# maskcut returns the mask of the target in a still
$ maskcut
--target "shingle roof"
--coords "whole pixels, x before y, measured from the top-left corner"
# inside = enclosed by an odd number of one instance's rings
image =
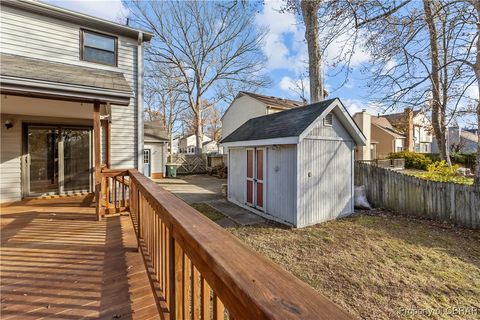
[[[268,106],[273,107],[285,109],[288,109],[300,107],[305,105],[305,103],[301,101],[292,100],[288,99],[280,98],[272,96],[267,96],[249,92],[241,91],[240,94],[248,95],[249,96],[255,99],[260,101]]]
[[[150,141],[154,140],[161,141],[168,141],[168,134],[165,127],[161,121],[157,120],[158,121],[149,121],[144,123],[144,137],[146,141]]]
[[[381,117],[384,117],[390,121],[394,121],[395,122],[401,120],[405,117],[405,112],[399,112],[401,113],[396,113],[381,115]],[[420,108],[419,110],[417,110],[413,111],[413,116],[415,116],[421,112]]]
[[[112,90],[118,91],[131,92],[131,89],[123,74],[124,73],[74,65],[54,62],[14,55],[4,54],[0,54],[0,72],[1,76],[30,79],[49,82],[82,86]]]
[[[248,141],[287,137],[295,137],[300,135],[314,120],[318,118],[324,110],[326,110],[335,99],[330,99],[324,101],[302,107],[303,108],[296,108],[255,118],[249,120],[221,141],[221,143],[240,141]]]

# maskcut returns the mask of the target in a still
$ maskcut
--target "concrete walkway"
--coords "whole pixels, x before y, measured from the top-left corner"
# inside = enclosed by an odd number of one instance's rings
[[[182,176],[175,178],[168,178],[153,180],[162,187],[176,195],[188,204],[197,203],[206,203],[226,216],[215,222],[224,227],[232,227],[236,225],[251,225],[261,223],[265,221],[263,218],[226,200],[221,189],[222,185],[227,183],[227,179],[221,179],[207,175],[191,175],[187,176]]]

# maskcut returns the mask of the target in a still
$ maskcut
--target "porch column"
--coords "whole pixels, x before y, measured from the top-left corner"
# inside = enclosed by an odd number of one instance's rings
[[[96,207],[97,219],[101,221],[101,179],[101,150],[100,145],[101,141],[100,132],[101,128],[100,117],[100,104],[99,100],[94,102],[93,118],[94,140],[93,138],[94,150],[94,156],[95,178],[95,187]]]

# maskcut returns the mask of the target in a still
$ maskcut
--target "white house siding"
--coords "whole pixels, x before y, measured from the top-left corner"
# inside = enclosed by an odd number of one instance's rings
[[[298,146],[299,172],[297,177],[298,181],[297,199],[298,215],[297,227],[301,227],[336,218],[353,212],[353,141],[347,141],[323,140],[306,138]]]
[[[151,142],[145,141],[144,145],[144,149],[151,149],[151,174],[158,173],[165,173],[165,167],[167,158],[167,148],[165,143],[161,142]]]
[[[245,148],[229,148],[229,154],[228,177],[229,175],[228,184],[228,199],[242,205],[245,203],[246,189],[246,152]]]
[[[270,145],[267,149],[266,174],[266,207],[267,213],[291,224],[295,224],[296,208],[296,167],[297,150],[296,145],[280,145],[274,150]]]
[[[309,137],[319,137],[338,138],[347,140],[351,139],[350,135],[341,123],[339,119],[333,114],[332,119],[332,126],[327,125],[323,125],[323,121],[322,120],[317,123],[307,135]]]
[[[111,161],[112,167],[137,167],[137,150],[142,147],[137,143],[137,103],[135,98],[137,90],[137,39],[134,39],[118,36],[118,68],[79,60],[79,31],[82,26],[61,20],[22,11],[3,5],[0,23],[1,32],[0,43],[0,49],[2,53],[18,55],[58,62],[84,66],[94,68],[122,72],[133,91],[130,106],[118,106],[112,105],[112,128]],[[93,30],[101,32],[103,30]]]
[[[222,118],[222,137],[225,138],[247,121],[252,118],[262,116],[267,114],[267,110],[265,105],[257,100],[245,95],[235,100],[230,106],[227,110]]]

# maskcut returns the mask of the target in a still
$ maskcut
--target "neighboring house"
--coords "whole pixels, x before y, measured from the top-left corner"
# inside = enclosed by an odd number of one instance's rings
[[[432,136],[430,132],[431,123],[426,115],[420,111],[416,111],[406,108],[404,112],[394,114],[373,116],[364,110],[355,114],[353,118],[368,140],[366,146],[356,149],[355,159],[359,160],[369,160],[386,158],[391,153],[406,150],[422,153],[431,153]]]
[[[464,129],[457,127],[448,127],[448,134],[447,138],[450,151],[454,151],[462,153],[473,153],[477,152],[478,138],[477,129]],[[438,144],[435,137],[432,144],[432,153],[439,153]]]
[[[332,99],[298,108],[254,118],[249,120],[220,142],[228,148],[229,155],[228,172],[228,200],[267,218],[297,227],[302,227],[348,215],[353,212],[353,173],[354,147],[365,145],[365,138],[339,99]]]
[[[144,168],[143,171],[144,175],[156,179],[163,178],[165,175],[165,171],[168,153],[168,145],[169,141],[168,134],[161,120],[144,122],[144,155],[143,164]]]
[[[1,201],[8,202],[27,197],[94,191],[95,175],[103,165],[115,168],[136,168],[142,172],[143,154],[143,86],[143,43],[150,40],[152,34],[126,26],[60,8],[37,1],[2,1],[0,50],[1,80]]]
[[[423,111],[419,110],[414,111],[407,107],[402,113],[398,113],[385,115],[381,116],[386,118],[396,130],[403,133],[406,139],[405,150],[421,153],[431,153],[431,146],[433,138],[431,121]]]
[[[299,107],[304,105],[304,102],[279,98],[271,96],[266,96],[254,93],[246,92],[239,92],[233,101],[227,109],[221,119],[222,123],[222,137],[226,137],[247,121],[253,118],[290,109]]]
[[[196,137],[198,137],[194,134],[192,134],[179,138],[178,147],[178,153],[191,155],[195,154],[196,144]],[[212,141],[212,139],[205,135],[203,135],[202,142],[202,146],[206,143]],[[202,152],[206,152],[203,149],[202,147]]]
[[[179,152],[179,143],[180,137],[175,137],[172,141],[170,146],[169,144],[169,152],[172,154],[178,154]]]
[[[217,154],[221,154],[223,153],[223,149],[219,144],[217,141],[213,140],[209,141],[207,141],[203,143],[202,148],[202,152],[204,153],[211,154],[215,153]]]

